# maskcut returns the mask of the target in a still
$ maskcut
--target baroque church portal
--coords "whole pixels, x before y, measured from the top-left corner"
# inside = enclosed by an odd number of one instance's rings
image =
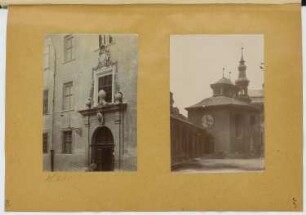
[[[51,34],[46,36],[44,58],[44,83],[43,110],[44,122],[42,147],[43,151],[43,169],[47,171],[136,171],[137,167],[136,137],[137,95],[136,87],[137,83],[138,41],[137,35],[127,34]]]

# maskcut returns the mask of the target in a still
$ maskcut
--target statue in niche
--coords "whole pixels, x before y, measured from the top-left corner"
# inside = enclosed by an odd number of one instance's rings
[[[98,68],[110,66],[111,64],[111,56],[108,46],[102,45],[100,48],[99,56],[98,59],[99,63],[98,64]]]

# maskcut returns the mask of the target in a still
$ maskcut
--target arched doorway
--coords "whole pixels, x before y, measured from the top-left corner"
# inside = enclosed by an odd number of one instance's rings
[[[114,169],[114,143],[113,136],[109,128],[105,127],[100,127],[98,128],[97,128],[93,135],[92,144],[92,162],[96,164],[94,171],[113,171]]]

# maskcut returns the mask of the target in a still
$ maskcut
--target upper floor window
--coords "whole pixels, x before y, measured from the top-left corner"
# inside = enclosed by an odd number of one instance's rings
[[[66,130],[68,131],[63,131],[63,135],[62,140],[63,140],[62,145],[62,153],[67,154],[71,154],[72,152],[72,130]]]
[[[50,44],[46,44],[44,50],[44,69],[48,69],[50,66]]]
[[[43,114],[47,114],[48,112],[48,90],[44,90],[43,93]]]
[[[43,153],[48,153],[48,133],[43,133]]]
[[[214,96],[217,96],[221,94],[220,89],[221,88],[215,88],[213,91]]]
[[[74,59],[74,37],[71,35],[69,35],[64,37],[64,62],[68,62]]]
[[[63,88],[63,110],[72,110],[73,108],[73,82],[67,82],[69,83],[64,83]]]
[[[98,93],[102,88],[105,91],[106,95],[105,101],[108,102],[112,102],[112,97],[113,89],[112,91],[113,86],[112,79],[113,75],[111,73],[110,75],[106,75],[99,78],[98,81]]]

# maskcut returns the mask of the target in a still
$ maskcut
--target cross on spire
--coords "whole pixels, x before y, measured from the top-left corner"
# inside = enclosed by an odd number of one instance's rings
[[[224,79],[224,74],[225,68],[223,66],[222,71],[222,76]]]
[[[244,46],[242,42],[241,51],[241,61],[244,61]]]

